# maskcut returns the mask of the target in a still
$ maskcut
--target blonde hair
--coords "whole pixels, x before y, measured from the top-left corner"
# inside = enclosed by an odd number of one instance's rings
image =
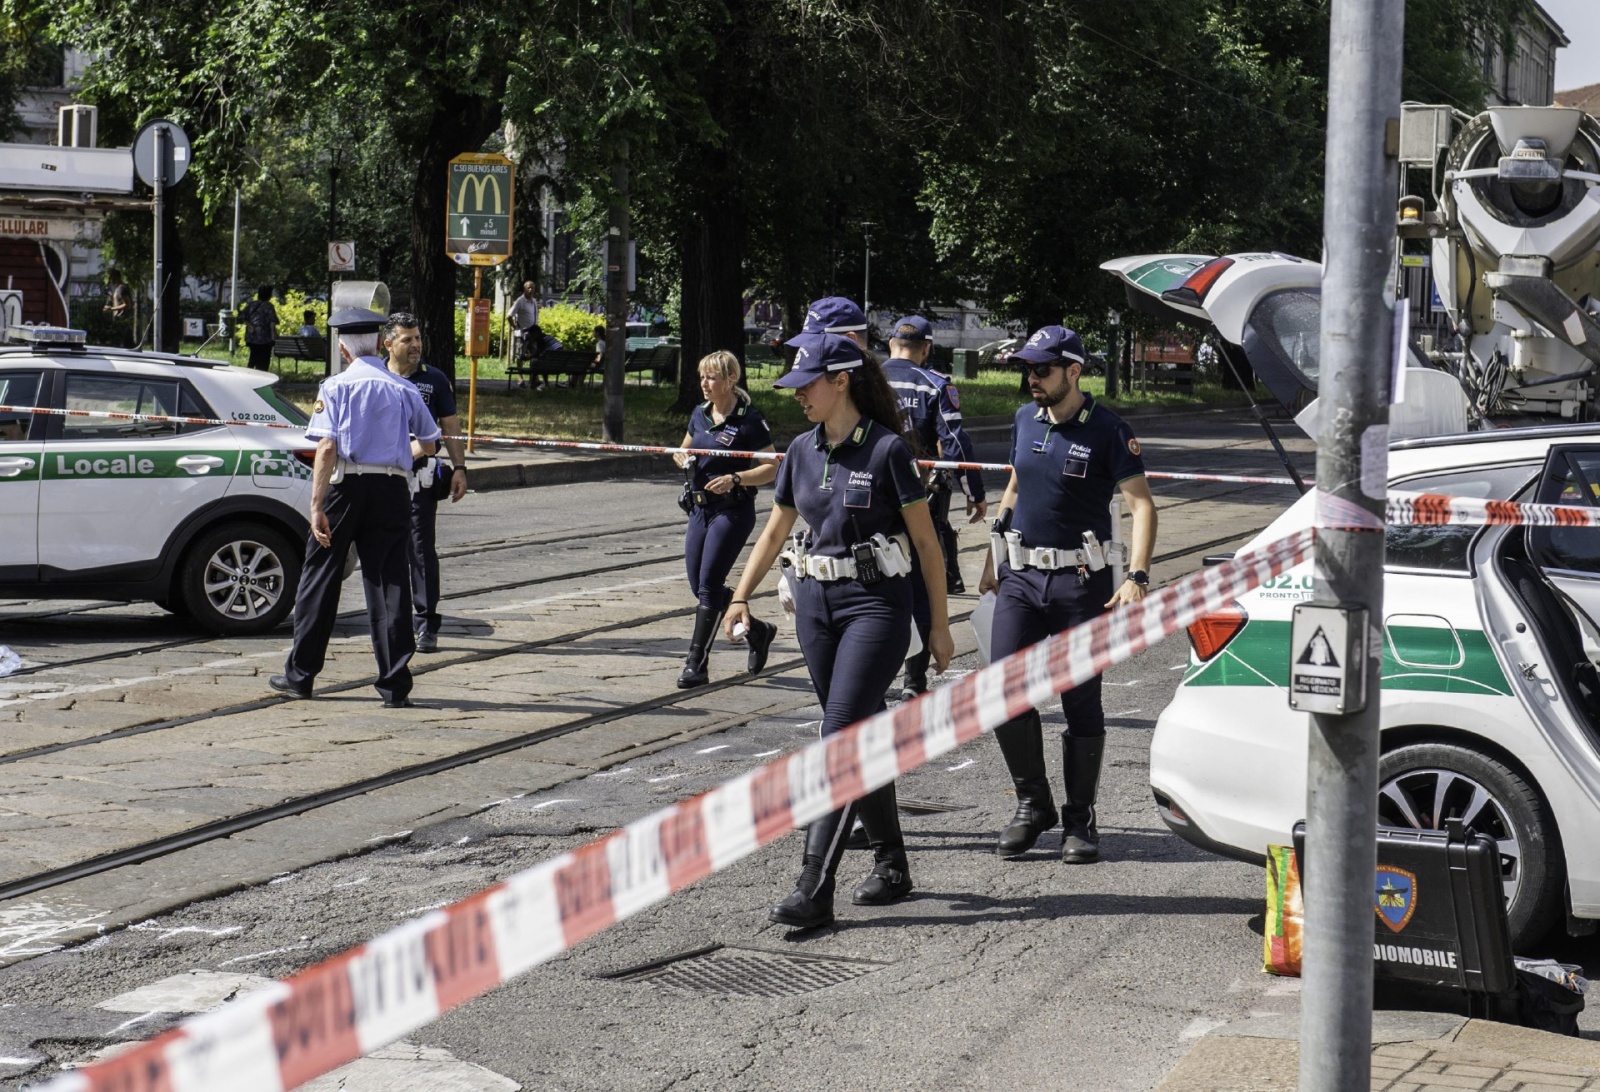
[[[748,392],[738,384],[742,376],[742,367],[737,355],[723,349],[708,354],[701,358],[698,365],[699,374],[719,377],[733,381],[737,397],[747,403],[752,400]]]

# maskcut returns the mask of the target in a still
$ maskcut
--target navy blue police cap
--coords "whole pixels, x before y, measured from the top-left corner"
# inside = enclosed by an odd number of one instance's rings
[[[930,341],[933,337],[933,330],[930,322],[925,318],[919,315],[908,315],[897,321],[890,335],[892,340],[917,341]]]
[[[808,334],[802,333],[784,343],[797,351],[792,369],[774,382],[776,387],[793,389],[804,387],[823,375],[855,369],[865,363],[861,351],[853,341],[840,335],[825,333]]]
[[[384,316],[365,308],[346,308],[332,314],[328,322],[330,327],[344,334],[378,333],[387,321]]]
[[[808,305],[806,320],[802,329],[802,334],[817,334],[822,333],[837,334],[866,331],[868,327],[867,319],[859,306],[847,298],[838,296],[819,299]]]
[[[1087,358],[1080,337],[1076,332],[1058,325],[1049,325],[1041,328],[1033,333],[1024,346],[1011,354],[1008,360],[1019,363],[1068,365],[1072,363],[1083,364]]]

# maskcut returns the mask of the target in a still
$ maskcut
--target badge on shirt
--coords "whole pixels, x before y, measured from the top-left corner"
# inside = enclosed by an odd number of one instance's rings
[[[946,390],[950,405],[952,410],[959,410],[959,396],[958,389],[953,386],[948,386]]]
[[[720,446],[731,447],[738,432],[738,427],[726,427],[717,435],[717,442]]]
[[[1092,454],[1091,449],[1079,443],[1070,443],[1067,457],[1063,465],[1063,474],[1070,477],[1083,478],[1087,476],[1088,462]]]
[[[325,408],[325,402],[319,398],[313,403],[313,413],[319,413],[323,412]]]
[[[1135,456],[1141,455],[1141,446],[1139,441],[1135,438],[1130,436],[1127,442],[1127,446],[1130,453]]]

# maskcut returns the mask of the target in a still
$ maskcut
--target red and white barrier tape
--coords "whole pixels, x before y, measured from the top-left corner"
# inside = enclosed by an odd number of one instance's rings
[[[651,445],[509,437],[451,435],[446,438],[485,444],[618,453],[713,456],[781,461],[784,454],[776,452],[689,448]],[[0,405],[0,413],[29,413],[47,416],[82,417],[124,421],[302,430],[303,426],[273,422],[211,419],[183,416]],[[1289,478],[1243,476],[1149,471],[1147,478],[1248,484],[1293,485]],[[1009,473],[1013,467],[1007,464],[924,459],[917,464],[930,469],[988,471]]]
[[[1386,505],[1386,520],[1391,525],[1418,526],[1444,525],[1487,526],[1540,526],[1591,527],[1600,526],[1600,508],[1467,498],[1440,494],[1397,492],[1390,491]]]
[[[1311,556],[1314,531],[1304,530],[1232,561],[1198,571],[1135,604],[1066,631],[909,703],[864,721],[524,872],[204,1015],[112,1058],[57,1076],[39,1092],[211,1092],[222,1087],[289,1090],[425,1025],[450,1008],[482,994],[804,825],[1110,668]]]

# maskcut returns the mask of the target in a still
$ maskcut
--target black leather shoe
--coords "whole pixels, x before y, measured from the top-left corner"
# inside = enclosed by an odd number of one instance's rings
[[[1012,821],[1001,833],[995,851],[1000,857],[1011,858],[1021,856],[1031,849],[1043,833],[1053,828],[1060,819],[1054,804],[1020,800]]]
[[[928,684],[925,676],[917,677],[907,675],[899,695],[899,701],[904,702],[910,702],[928,691]]]
[[[429,632],[418,633],[416,640],[416,651],[420,653],[432,653],[438,651],[438,640],[437,635]]]
[[[313,691],[309,688],[296,688],[284,675],[275,675],[268,678],[268,685],[272,690],[290,697],[301,699],[310,699]]]
[[[947,577],[947,594],[963,594],[967,591],[963,579],[958,575]]]
[[[877,862],[872,871],[852,892],[852,903],[856,905],[884,905],[898,900],[911,893],[913,886],[904,861],[896,862]]]
[[[834,922],[833,902],[834,886],[831,880],[824,883],[813,896],[808,896],[803,889],[797,888],[769,912],[769,921],[801,930],[815,929]]]
[[[384,698],[382,702],[382,707],[386,709],[393,709],[412,708],[414,704],[408,697],[399,697],[397,698]]]
[[[746,636],[748,646],[747,659],[747,669],[752,674],[759,673],[766,666],[771,646],[776,636],[777,628],[774,623],[751,619]]]
[[[1075,830],[1064,832],[1062,846],[1062,862],[1069,864],[1094,863],[1100,859],[1099,840],[1097,830],[1092,820]]]

